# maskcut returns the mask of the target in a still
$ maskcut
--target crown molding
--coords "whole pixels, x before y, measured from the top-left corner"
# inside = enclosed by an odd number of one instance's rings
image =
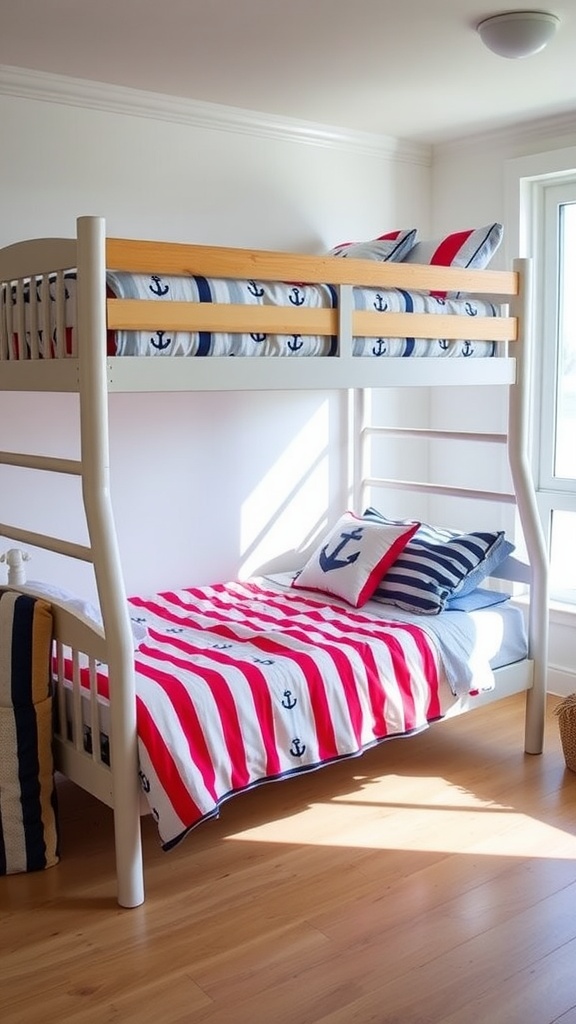
[[[431,162],[431,147],[422,143],[399,140],[393,137],[351,130],[212,103],[167,95],[0,64],[0,95],[10,96],[183,124],[201,129],[233,133],[345,151],[390,160],[430,166]]]
[[[535,144],[540,140],[545,140],[554,137],[561,139],[566,136],[576,139],[576,111],[572,110],[564,113],[531,120],[467,135],[456,138],[438,142],[433,145],[433,152],[436,156],[440,152],[457,150],[477,146],[502,143],[508,146],[520,146],[527,143]],[[560,144],[566,145],[565,140]]]

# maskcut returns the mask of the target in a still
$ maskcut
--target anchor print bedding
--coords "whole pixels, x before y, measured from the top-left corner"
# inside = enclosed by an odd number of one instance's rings
[[[333,286],[276,283],[241,280],[210,279],[198,276],[176,277],[107,272],[107,296],[113,298],[286,307],[337,308],[337,294]],[[333,337],[293,335],[289,336],[258,333],[249,334],[169,331],[160,329],[153,331],[108,331],[107,352],[109,356],[195,356],[282,357],[331,356],[337,355],[337,339]],[[380,312],[449,314],[466,318],[498,316],[500,309],[492,303],[472,297],[447,297],[398,289],[354,288],[355,309]],[[408,338],[358,337],[353,340],[353,355],[373,357],[490,357],[496,354],[496,342],[484,341]],[[39,326],[33,345],[31,315],[27,304],[25,319],[26,347],[40,357],[44,357],[46,345],[45,315],[42,295],[38,293],[34,315]],[[75,318],[76,279],[74,271],[65,275],[66,352],[72,355]],[[48,319],[52,357],[56,354],[53,342],[57,318],[55,284],[50,286]],[[21,344],[15,323],[10,341],[16,355]],[[15,290],[12,296],[12,305],[17,301]]]
[[[386,615],[381,605],[375,614],[292,590],[265,578],[184,590],[130,600],[131,617],[147,632],[135,653],[140,778],[165,849],[169,849],[204,819],[217,816],[222,803],[234,794],[262,783],[318,768],[322,764],[352,756],[389,737],[415,733],[443,716],[457,699],[446,679],[439,647],[431,633],[409,622]],[[98,667],[98,692],[106,704],[109,691],[105,666]],[[88,687],[87,668],[82,683]]]
[[[331,285],[309,285],[215,279],[194,276],[176,277],[108,272],[107,283],[111,294],[118,298],[198,302],[213,302],[244,305],[290,306],[317,308],[336,308],[337,293]],[[251,334],[169,332],[160,330],[155,332],[119,331],[109,344],[109,354],[123,356],[331,356],[336,354],[336,338],[316,336]],[[467,317],[499,315],[498,307],[489,302],[470,298],[448,298],[398,289],[383,290],[356,288],[354,292],[356,309],[383,312],[441,313]],[[356,356],[440,356],[486,357],[496,355],[496,342],[486,341],[403,338],[355,338],[352,352]]]

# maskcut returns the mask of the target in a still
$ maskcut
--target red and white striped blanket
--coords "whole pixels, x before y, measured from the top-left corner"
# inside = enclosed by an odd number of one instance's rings
[[[309,770],[342,757],[354,755],[388,737],[414,733],[440,717],[456,699],[445,680],[440,656],[432,637],[415,625],[381,618],[293,591],[288,593],[254,581],[163,593],[150,599],[130,598],[131,618],[145,624],[148,636],[136,650],[137,714],[141,779],[165,849],[170,848],[201,820],[218,814],[219,806],[227,797],[260,783]],[[99,689],[105,691],[107,682],[100,669]]]

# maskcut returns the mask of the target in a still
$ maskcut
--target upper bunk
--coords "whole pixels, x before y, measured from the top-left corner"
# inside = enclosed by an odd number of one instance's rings
[[[107,238],[104,218],[80,217],[75,238],[39,239],[12,244],[0,251],[0,390],[74,392],[100,385],[109,392],[130,392],[378,388],[421,385],[512,384],[516,379],[516,361],[525,343],[528,321],[528,266],[519,259],[510,271],[480,270],[164,242]]]

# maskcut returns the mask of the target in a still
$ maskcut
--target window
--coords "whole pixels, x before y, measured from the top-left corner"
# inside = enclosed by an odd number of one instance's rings
[[[534,399],[539,414],[535,419],[535,471],[538,502],[550,549],[550,586],[552,598],[576,605],[576,169],[573,174],[544,178],[533,195],[533,216],[535,220],[533,240],[536,269],[536,294],[539,311],[536,326],[535,379]]]

